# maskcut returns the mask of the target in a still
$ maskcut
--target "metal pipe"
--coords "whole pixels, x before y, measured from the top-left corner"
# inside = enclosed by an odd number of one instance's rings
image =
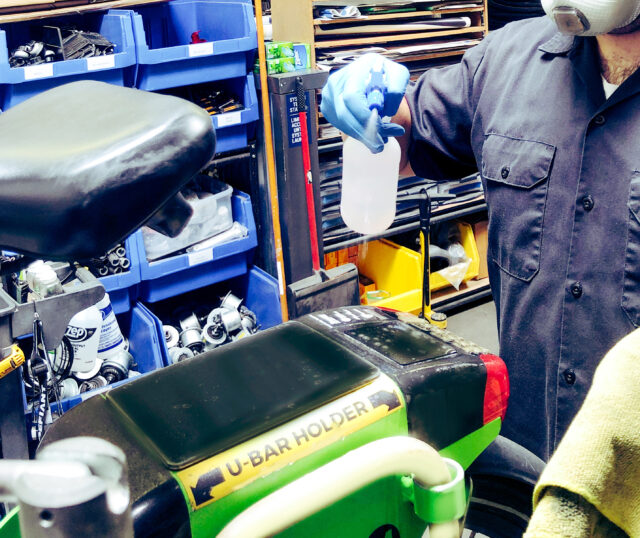
[[[257,538],[271,536],[278,533],[375,481],[388,476],[399,475],[414,475],[414,479],[424,488],[447,484],[452,480],[446,461],[434,449],[425,443],[410,437],[398,436],[375,441],[353,450],[277,490],[254,504],[235,517],[219,534],[217,538]],[[451,538],[459,536],[459,526],[457,521],[431,525],[430,532],[433,538]]]

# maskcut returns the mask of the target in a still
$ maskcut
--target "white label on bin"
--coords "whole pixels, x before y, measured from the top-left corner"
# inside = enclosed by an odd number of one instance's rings
[[[188,258],[189,266],[193,266],[213,260],[213,250],[210,248],[204,249],[199,251],[195,251],[188,254]]]
[[[53,75],[53,64],[37,64],[39,65],[28,66],[24,67],[24,74],[25,80],[32,80],[41,78],[52,77]]]
[[[204,56],[213,54],[213,42],[204,42],[200,43],[188,45],[189,53],[189,57],[200,56]]]
[[[222,114],[217,117],[217,125],[219,128],[234,125],[241,123],[241,111],[237,111],[235,112],[230,112]]]
[[[89,71],[102,69],[113,68],[115,67],[115,55],[106,55],[102,56],[91,57],[87,58],[87,68]]]

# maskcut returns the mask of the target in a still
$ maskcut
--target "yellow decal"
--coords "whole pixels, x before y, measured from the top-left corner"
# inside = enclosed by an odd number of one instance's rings
[[[281,426],[176,473],[188,495],[191,505],[194,510],[216,501],[251,483],[258,478],[266,476],[303,457],[319,450],[381,419],[403,407],[403,400],[392,380],[386,376],[381,375],[372,383]]]

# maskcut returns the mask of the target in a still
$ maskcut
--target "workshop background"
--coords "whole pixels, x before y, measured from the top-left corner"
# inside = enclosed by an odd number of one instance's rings
[[[89,272],[103,284],[109,297],[88,312],[78,313],[70,322],[62,346],[52,354],[65,376],[58,399],[51,403],[50,421],[103,390],[271,327],[326,304],[370,304],[418,314],[423,306],[423,295],[429,296],[432,310],[448,315],[453,331],[497,352],[495,316],[486,267],[487,215],[479,175],[437,183],[422,177],[400,177],[397,193],[411,195],[425,188],[435,198],[428,232],[433,251],[428,290],[423,291],[425,261],[420,240],[418,200],[399,201],[393,224],[382,234],[363,236],[348,229],[339,214],[343,142],[339,132],[320,115],[321,89],[329,73],[371,49],[408,67],[414,80],[424,72],[457,62],[490,31],[514,20],[543,14],[539,1],[497,0],[441,0],[390,2],[338,2],[323,0],[263,0],[266,68],[266,89],[260,82],[257,26],[250,0],[119,0],[89,3],[83,0],[31,0],[0,3],[0,110],[6,111],[43,91],[72,81],[93,80],[186,98],[209,112],[217,137],[216,156],[182,193],[194,211],[188,226],[176,238],[169,238],[143,226],[122,243],[87,264]],[[14,408],[0,419],[3,458],[31,456],[42,434],[38,392],[24,382],[18,408],[9,402],[13,395],[3,390],[0,378],[0,409]],[[4,277],[3,288],[19,303],[53,294],[65,281],[69,265],[45,261]],[[81,347],[73,343],[76,332],[97,327],[105,318],[105,327]],[[73,366],[64,364],[70,346],[85,363]],[[27,333],[19,342],[27,357],[33,349],[33,336]],[[6,425],[18,415],[23,425],[20,435]],[[271,120],[265,127],[263,91],[268,98]],[[15,262],[20,254],[3,251],[2,264]],[[310,192],[304,183],[308,172],[315,178]],[[301,110],[297,96],[302,92],[307,108]],[[463,251],[451,262],[454,246]],[[274,185],[279,206],[274,216]],[[359,21],[354,10],[368,17]]]

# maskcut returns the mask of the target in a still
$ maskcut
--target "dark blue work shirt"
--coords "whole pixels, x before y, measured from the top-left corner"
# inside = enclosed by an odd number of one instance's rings
[[[437,179],[458,177],[480,169],[490,216],[488,258],[491,287],[497,308],[501,354],[510,371],[511,393],[503,434],[520,443],[545,460],[549,458],[582,403],[589,388],[595,368],[608,349],[640,323],[640,73],[636,72],[605,102],[595,39],[562,36],[547,17],[516,22],[488,35],[480,44],[466,53],[461,64],[427,72],[407,93],[413,120],[410,162],[417,175]]]

